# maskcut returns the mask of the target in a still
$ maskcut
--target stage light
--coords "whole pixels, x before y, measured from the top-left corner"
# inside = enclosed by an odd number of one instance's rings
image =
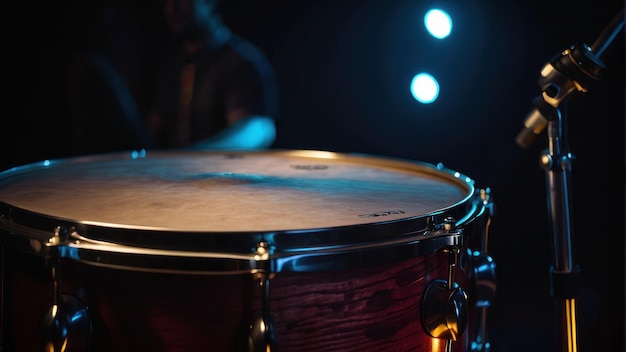
[[[419,73],[413,77],[410,85],[410,89],[413,96],[418,102],[425,104],[429,104],[435,101],[439,94],[439,85],[436,79],[431,75],[427,73]]]
[[[449,14],[444,11],[440,9],[432,9],[427,11],[424,17],[424,23],[427,30],[432,36],[438,39],[442,39],[450,35],[452,28],[452,20]]]

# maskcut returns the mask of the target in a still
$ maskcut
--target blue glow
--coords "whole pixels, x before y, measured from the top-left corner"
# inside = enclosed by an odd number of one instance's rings
[[[418,73],[412,80],[410,85],[410,89],[413,96],[417,101],[424,104],[428,104],[434,102],[438,98],[439,92],[439,85],[436,79],[432,75],[425,73]]]
[[[43,161],[43,166],[47,166],[46,167],[51,165],[51,164],[50,160],[47,160]]]
[[[132,159],[136,159],[145,157],[146,155],[146,150],[144,149],[142,149],[138,151],[132,151],[131,156]]]
[[[276,132],[273,119],[265,116],[257,115],[240,120],[229,128],[221,132],[216,136],[193,144],[189,149],[200,150],[231,149],[252,149],[265,148],[271,145],[276,136]]]
[[[88,318],[85,311],[83,310],[76,312],[75,313],[70,319],[71,322],[74,323],[81,321]]]
[[[438,9],[431,9],[425,14],[424,19],[424,23],[427,30],[432,36],[438,39],[442,39],[450,35],[452,28],[452,22],[451,18],[448,13],[442,10]]]

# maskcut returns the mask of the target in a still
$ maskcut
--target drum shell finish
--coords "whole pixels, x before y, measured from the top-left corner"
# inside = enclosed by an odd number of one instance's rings
[[[247,320],[262,309],[260,290],[250,275],[187,275],[139,272],[99,267],[63,260],[63,293],[77,298],[87,306],[92,324],[91,351],[238,351]],[[439,252],[389,265],[330,272],[278,273],[271,281],[271,310],[273,315],[279,351],[444,351],[445,341],[429,337],[424,331],[420,318],[420,308],[425,288],[431,280],[446,278],[448,271],[447,253]],[[26,351],[42,351],[41,343],[36,334],[43,310],[50,302],[53,290],[46,264],[42,258],[5,250],[6,276],[6,315],[5,350]],[[461,265],[455,272],[461,287],[470,287],[467,265]],[[454,351],[465,351],[470,332],[466,332],[454,346]]]

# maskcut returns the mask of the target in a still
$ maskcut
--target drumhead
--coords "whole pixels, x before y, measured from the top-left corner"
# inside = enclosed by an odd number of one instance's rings
[[[42,242],[60,228],[87,243],[113,244],[135,248],[152,248],[180,251],[250,253],[259,240],[269,240],[274,251],[284,253],[393,240],[423,231],[432,223],[450,216],[459,221],[472,216],[474,181],[461,173],[426,163],[364,155],[311,151],[235,151],[215,152],[167,151],[120,153],[72,158],[29,164],[0,173],[0,225],[15,236]]]

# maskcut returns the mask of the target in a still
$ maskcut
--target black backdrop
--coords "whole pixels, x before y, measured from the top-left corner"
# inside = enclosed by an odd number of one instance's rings
[[[276,149],[311,149],[365,153],[445,164],[474,178],[479,187],[491,187],[497,207],[489,248],[498,266],[498,292],[488,320],[495,351],[552,351],[556,349],[556,322],[548,279],[551,250],[543,170],[539,166],[539,152],[547,147],[544,134],[528,149],[521,149],[513,142],[539,91],[537,81],[542,65],[577,40],[590,44],[624,5],[618,0],[602,0],[574,5],[567,1],[453,1],[363,0],[357,1],[223,0],[224,18],[233,31],[249,39],[263,50],[274,65],[279,82],[281,109]],[[158,2],[145,0],[88,2],[38,0],[5,5],[3,16],[2,82],[4,87],[1,122],[1,169],[29,162],[71,155],[66,81],[71,60],[80,51],[94,49],[104,52],[126,80],[141,112],[145,112],[151,99],[156,67],[170,45]],[[608,67],[602,80],[587,93],[576,95],[568,104],[568,132],[570,148],[575,156],[573,178],[575,261],[581,265],[586,285],[579,301],[579,326],[582,351],[623,351],[624,271],[624,38],[620,35],[605,62]],[[420,31],[421,12],[435,3],[458,15],[452,37],[438,44]],[[440,101],[428,107],[417,104],[407,91],[411,76],[420,70],[430,70],[443,76]]]

